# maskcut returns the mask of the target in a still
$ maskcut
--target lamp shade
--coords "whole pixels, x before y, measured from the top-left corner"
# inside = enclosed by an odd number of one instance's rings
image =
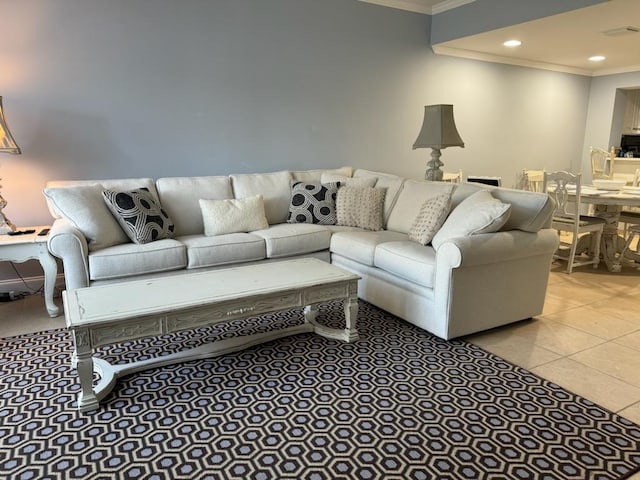
[[[453,105],[442,104],[438,105],[431,105],[425,106],[423,125],[413,146],[413,149],[422,148],[435,148],[440,149],[453,146],[464,147],[464,143],[459,134],[456,127],[453,114]]]
[[[20,154],[21,150],[20,149],[14,140],[9,129],[4,115],[2,103],[2,98],[0,95],[0,152],[16,154]]]

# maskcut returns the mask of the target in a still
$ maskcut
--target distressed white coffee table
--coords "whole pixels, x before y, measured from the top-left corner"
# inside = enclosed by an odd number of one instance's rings
[[[73,361],[77,368],[81,389],[78,399],[78,407],[80,411],[94,410],[113,387],[118,377],[146,369],[185,361],[222,355],[275,339],[302,333],[313,332],[326,337],[351,342],[357,340],[357,276],[317,259],[308,258],[223,269],[77,289],[63,292],[63,298],[66,324],[73,334],[75,349]],[[124,364],[112,365],[105,360],[93,357],[95,347],[211,325],[226,321],[304,306],[305,323],[264,333],[226,339],[168,355]],[[345,329],[334,329],[316,323],[317,303],[344,298]],[[93,386],[93,369],[101,376],[99,382]]]

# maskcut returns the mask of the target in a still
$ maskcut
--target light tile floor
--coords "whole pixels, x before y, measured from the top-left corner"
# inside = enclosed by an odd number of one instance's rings
[[[468,341],[496,354],[604,407],[640,424],[640,271],[628,267],[618,274],[608,272],[603,264],[596,270],[589,266],[578,268],[570,276],[563,272],[564,265],[552,266],[544,311],[540,316],[486,332],[467,337]],[[46,314],[43,298],[37,294],[24,299],[0,304],[0,337],[65,327],[63,315],[53,319]],[[61,299],[55,300],[60,305]]]
[[[621,273],[609,273],[602,263],[597,270],[587,266],[578,268],[570,275],[563,272],[564,264],[552,265],[544,312],[535,318],[467,337],[467,340],[489,351],[635,422],[640,424],[640,271],[626,266]]]

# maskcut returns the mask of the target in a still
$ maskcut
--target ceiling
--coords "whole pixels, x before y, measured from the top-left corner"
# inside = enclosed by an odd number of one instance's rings
[[[640,0],[611,0],[599,4],[491,31],[432,45],[434,52],[442,54],[572,73],[595,76],[636,71],[640,71]],[[387,6],[436,15],[440,12],[461,6],[473,0],[363,0]],[[504,47],[501,43],[511,39],[522,40],[522,46],[514,48]],[[592,62],[587,59],[594,55],[604,55],[606,59],[600,62]],[[612,36],[602,33],[614,29],[620,29],[619,34]]]

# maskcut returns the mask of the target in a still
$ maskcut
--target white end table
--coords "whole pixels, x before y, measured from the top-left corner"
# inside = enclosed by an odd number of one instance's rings
[[[47,246],[47,235],[38,236],[38,233],[49,226],[34,226],[30,227],[22,227],[18,230],[35,230],[35,233],[15,235],[0,234],[0,261],[8,261],[21,263],[31,259],[38,259],[44,271],[44,295],[46,307],[50,317],[56,317],[59,313],[59,309],[55,304],[53,300],[53,296],[57,273],[57,264],[54,257],[49,252]]]

